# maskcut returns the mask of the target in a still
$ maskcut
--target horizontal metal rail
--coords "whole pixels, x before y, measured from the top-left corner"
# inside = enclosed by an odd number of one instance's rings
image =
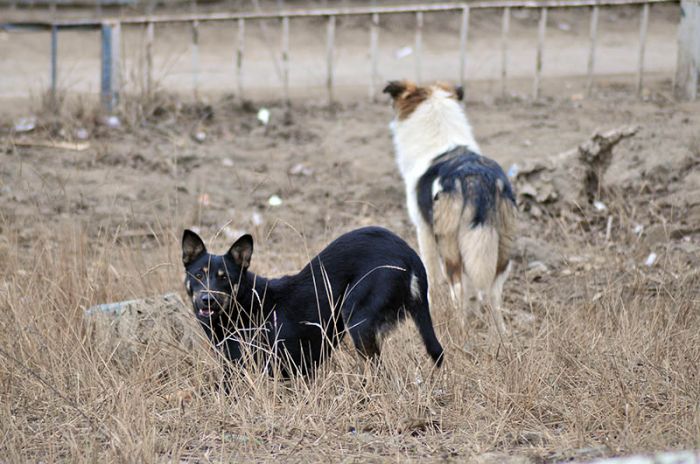
[[[75,20],[37,21],[20,21],[0,23],[0,29],[38,28],[49,29],[53,27],[64,28],[100,28],[104,22],[119,22],[123,25],[133,24],[198,22],[242,20],[255,20],[293,18],[305,18],[339,16],[359,16],[363,15],[441,12],[483,9],[522,8],[532,9],[607,6],[639,5],[663,3],[678,3],[679,0],[497,0],[481,2],[432,4],[426,5],[379,6],[368,7],[342,8],[304,9],[273,12],[203,13],[175,15],[141,16]]]

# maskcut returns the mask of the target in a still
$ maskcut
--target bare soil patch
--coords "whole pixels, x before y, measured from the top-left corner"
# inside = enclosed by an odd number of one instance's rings
[[[347,104],[330,109],[314,105],[272,106],[267,128],[256,119],[257,107],[222,98],[212,105],[190,104],[166,96],[152,107],[146,120],[123,115],[120,128],[107,128],[87,110],[66,109],[61,119],[41,118],[26,140],[68,140],[85,128],[91,148],[83,151],[14,145],[20,135],[5,132],[0,143],[0,454],[12,461],[88,461],[355,460],[541,462],[700,446],[699,334],[700,244],[700,103],[671,103],[662,84],[647,101],[631,100],[628,88],[607,87],[598,99],[553,98],[534,103],[518,99],[469,101],[467,108],[483,151],[507,167],[548,159],[587,140],[595,130],[638,124],[639,132],[616,147],[600,198],[607,208],[523,199],[516,266],[504,292],[511,335],[502,343],[489,334],[488,325],[477,321],[464,326],[442,288],[432,306],[438,334],[448,350],[445,370],[432,373],[410,324],[386,341],[383,371],[367,373],[345,346],[314,381],[282,383],[251,374],[226,395],[213,388],[221,373],[215,358],[203,340],[187,343],[143,340],[127,359],[102,347],[82,322],[83,310],[93,304],[182,291],[179,240],[183,226],[197,226],[219,251],[245,230],[257,239],[252,269],[267,276],[294,272],[339,233],[371,223],[390,228],[415,245],[414,233],[404,210],[403,186],[394,164],[388,128],[391,112],[388,104]],[[269,206],[272,194],[281,197],[281,206]],[[657,256],[651,266],[644,264],[652,252]]]

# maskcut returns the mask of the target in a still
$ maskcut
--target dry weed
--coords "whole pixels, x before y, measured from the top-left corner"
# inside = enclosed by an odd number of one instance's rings
[[[177,343],[144,343],[128,363],[119,361],[118,353],[98,349],[83,321],[83,308],[94,303],[162,293],[178,288],[181,280],[175,231],[157,232],[159,246],[148,255],[104,238],[96,243],[79,230],[58,230],[53,238],[23,250],[15,237],[6,235],[0,277],[0,350],[0,454],[10,462],[69,460],[75,462],[115,461],[268,460],[304,461],[464,459],[495,451],[557,460],[556,451],[589,448],[605,454],[697,446],[700,439],[700,322],[697,315],[700,274],[683,269],[683,263],[668,261],[661,272],[626,268],[614,259],[537,287],[524,272],[515,273],[509,305],[519,312],[527,304],[535,322],[513,324],[513,332],[505,344],[497,343],[479,323],[464,327],[442,296],[436,299],[433,310],[439,336],[446,346],[446,363],[443,371],[433,371],[410,323],[386,340],[381,370],[370,370],[357,361],[347,341],[314,380],[275,381],[252,372],[235,380],[230,396],[217,388],[222,373],[217,358],[204,341],[185,350]],[[275,259],[261,250],[258,270]],[[576,250],[594,250],[600,245],[576,243]],[[560,231],[552,230],[559,240],[567,242]]]

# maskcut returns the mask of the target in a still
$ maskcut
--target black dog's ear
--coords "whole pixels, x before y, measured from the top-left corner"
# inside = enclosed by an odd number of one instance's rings
[[[383,93],[388,93],[394,100],[398,97],[406,90],[407,86],[404,81],[390,81],[384,89],[383,88]]]
[[[249,267],[253,250],[253,239],[251,235],[245,234],[236,241],[231,247],[228,252],[233,258],[235,263],[243,269],[247,269]]]
[[[464,97],[464,90],[462,86],[461,85],[457,85],[456,87],[455,85],[455,93],[458,101],[462,101]]]
[[[182,256],[184,265],[187,266],[202,254],[206,252],[206,248],[204,243],[197,233],[191,230],[187,229],[183,232],[182,245]]]

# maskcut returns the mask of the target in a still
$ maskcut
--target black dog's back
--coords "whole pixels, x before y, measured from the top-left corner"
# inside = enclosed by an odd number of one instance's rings
[[[310,373],[338,344],[346,331],[350,334],[357,349],[363,356],[371,358],[378,356],[381,350],[381,337],[409,314],[416,324],[428,352],[437,365],[441,365],[443,350],[435,335],[429,311],[427,276],[421,260],[405,241],[386,229],[368,226],[342,235],[309,262],[298,274],[269,280],[247,271],[247,264],[237,267],[236,260],[207,254],[210,258],[184,259],[188,275],[204,275],[197,267],[199,262],[215,263],[225,259],[231,285],[226,300],[231,302],[221,313],[200,310],[199,319],[214,341],[225,337],[225,353],[236,362],[242,357],[238,335],[250,330],[257,321],[263,321],[266,352],[275,354],[284,374],[295,372]],[[188,291],[194,302],[198,301],[193,281],[187,280]],[[239,257],[241,248],[236,241],[229,253]],[[224,294],[224,286],[213,290],[208,288],[200,291]],[[252,250],[252,238],[244,236],[249,243],[248,263]],[[202,318],[201,314],[213,314],[217,317]],[[222,272],[207,268],[207,272]]]
[[[380,352],[380,337],[405,318],[406,312],[411,316],[418,328],[429,355],[440,366],[443,349],[435,336],[429,311],[427,276],[423,264],[416,252],[402,239],[386,229],[378,227],[367,227],[352,231],[339,237],[317,256],[296,276],[309,285],[320,282],[327,282],[331,288],[334,302],[340,303],[343,324],[350,334],[357,349],[365,356],[377,356]],[[299,293],[305,298],[315,293],[312,288]],[[325,305],[326,301],[319,304],[325,310],[333,310]],[[305,307],[309,301],[300,302]]]

